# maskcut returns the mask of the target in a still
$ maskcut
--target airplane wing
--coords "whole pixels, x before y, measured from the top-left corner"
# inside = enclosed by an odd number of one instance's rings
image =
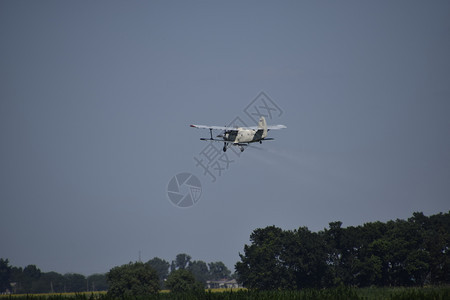
[[[224,142],[224,140],[222,139],[208,138],[200,138],[200,140],[207,141],[211,141]]]
[[[235,130],[237,129],[229,127],[215,126],[198,125],[190,125],[190,127],[202,129],[206,129],[219,130]]]
[[[287,128],[285,125],[270,125],[272,126],[267,126],[267,129],[270,130],[275,130]],[[250,127],[245,127],[245,129],[249,129],[258,130],[263,129],[256,126],[252,126]]]
[[[205,141],[213,141],[222,142],[226,142],[230,144],[237,145],[241,145],[248,146],[249,143],[248,142],[244,143],[236,143],[232,141],[224,141],[223,139],[207,138],[200,138],[200,140]],[[266,141],[273,140],[275,139],[273,138],[264,138],[260,140]]]
[[[222,130],[232,131],[236,131],[238,129],[233,127],[217,126],[197,125],[190,125],[190,127],[202,129]],[[275,130],[287,128],[285,125],[270,125],[272,126],[267,126],[267,129],[270,130]],[[244,129],[252,129],[256,130],[263,129],[256,126],[252,126],[250,127],[241,127]]]

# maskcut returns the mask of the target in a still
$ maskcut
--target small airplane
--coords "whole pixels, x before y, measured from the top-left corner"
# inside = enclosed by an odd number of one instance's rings
[[[262,141],[273,140],[273,138],[267,138],[267,134],[269,130],[276,130],[286,128],[288,128],[284,125],[277,125],[267,126],[265,118],[261,115],[257,126],[247,127],[229,127],[198,125],[189,125],[192,127],[202,129],[210,129],[210,138],[200,138],[200,140],[209,141],[216,141],[224,143],[223,152],[225,152],[231,146],[239,146],[242,153],[245,149],[244,146],[248,146],[251,143],[257,142],[262,143]],[[217,135],[217,138],[222,138],[220,139],[213,138],[212,130],[223,130],[222,134]]]

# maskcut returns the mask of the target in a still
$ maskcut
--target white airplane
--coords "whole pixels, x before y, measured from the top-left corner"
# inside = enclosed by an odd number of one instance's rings
[[[273,140],[273,138],[267,138],[267,132],[270,130],[275,130],[279,129],[288,128],[284,125],[277,125],[267,126],[265,118],[261,116],[257,126],[247,127],[225,127],[217,126],[195,125],[189,125],[192,127],[202,129],[210,129],[210,138],[200,138],[200,140],[211,141],[216,141],[224,143],[223,151],[225,152],[231,146],[239,146],[242,153],[245,149],[244,146],[248,146],[251,143],[257,142],[262,143],[263,140]],[[224,132],[216,137],[221,138],[222,139],[217,139],[213,138],[212,130],[223,130]]]

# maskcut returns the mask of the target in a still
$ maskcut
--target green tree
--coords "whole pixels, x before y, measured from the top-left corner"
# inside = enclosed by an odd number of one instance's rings
[[[285,289],[316,288],[326,286],[331,280],[328,278],[330,273],[327,263],[327,249],[323,235],[324,234],[312,233],[306,227],[302,227],[297,230],[291,231],[284,231],[274,226],[270,226],[263,229],[256,229],[252,234],[250,238],[252,245],[244,245],[244,255],[240,254],[241,262],[238,262],[235,267],[240,282],[245,286],[249,288],[264,290]]]
[[[186,269],[188,266],[190,262],[191,258],[192,257],[184,253],[177,255],[175,260],[174,265],[176,269]],[[174,271],[173,269],[172,271]]]
[[[203,286],[200,282],[196,281],[194,275],[186,269],[179,269],[170,273],[167,279],[166,283],[166,287],[170,289],[173,293],[182,293],[203,292],[204,290]]]
[[[244,245],[244,254],[240,254],[241,261],[236,263],[235,267],[239,280],[245,287],[262,290],[270,290],[282,288],[294,288],[288,285],[293,282],[292,273],[290,274],[286,265],[282,258],[282,254],[284,247],[284,237],[285,233],[280,228],[273,226],[269,226],[263,229],[258,229],[254,230],[250,237],[251,245]]]
[[[64,276],[56,272],[47,272],[42,274],[41,278],[45,283],[46,287],[46,291],[42,291],[47,293],[49,292],[60,293],[64,292],[65,283],[65,279]]]
[[[209,272],[207,264],[203,261],[192,261],[194,262],[190,262],[189,267],[188,265],[187,270],[191,272],[194,275],[195,279],[205,285],[207,280],[209,279]]]
[[[20,267],[18,267],[12,266],[11,271],[10,283],[14,282],[15,284],[12,290],[14,294],[15,293],[23,293],[22,289],[22,285],[23,269]]]
[[[41,275],[41,271],[34,265],[28,265],[23,269],[20,280],[21,280],[21,292],[26,293],[32,293],[33,291],[33,282],[35,282],[39,280]]]
[[[323,234],[327,249],[327,263],[329,266],[330,276],[328,285],[334,286],[338,286],[342,284],[347,285],[356,285],[356,279],[358,272],[355,267],[357,262],[362,245],[361,232],[361,226],[342,228],[342,222],[335,222],[329,223],[329,229],[324,231]]]
[[[312,232],[306,227],[302,227],[291,232],[289,230],[285,235],[284,249],[281,259],[288,267],[288,272],[289,276],[286,281],[288,284],[284,283],[287,287],[299,289],[302,288],[316,288],[325,287],[330,280],[328,277],[330,273],[329,267],[327,263],[327,248],[325,243],[325,239],[322,233],[316,233]],[[289,282],[291,277],[294,279],[295,285]]]
[[[43,293],[60,292],[64,292],[65,279],[62,275],[55,272],[49,272],[47,273],[41,273],[41,275],[39,279],[32,282],[31,292],[34,293]]]
[[[439,284],[450,283],[450,212],[444,214],[442,213],[428,217],[428,221],[425,225],[425,235],[424,239],[425,249],[429,252],[430,258],[429,264],[430,272],[430,283],[435,284]]]
[[[327,250],[328,254],[327,261],[330,267],[331,279],[330,285],[334,286],[345,283],[346,271],[343,267],[343,255],[345,252],[343,241],[344,230],[342,227],[342,222],[335,222],[329,223],[329,229],[325,229],[324,236],[325,240],[327,244]]]
[[[430,257],[428,252],[423,250],[416,250],[409,252],[405,262],[406,266],[405,268],[414,284],[414,285],[418,285],[423,286],[425,282],[426,277],[429,272],[429,265]]]
[[[228,279],[229,279],[231,275],[231,271],[226,267],[224,263],[219,261],[220,262],[212,262],[208,264],[209,268],[209,277],[211,280]]]
[[[106,274],[93,274],[87,277],[88,286],[90,291],[104,291],[108,290],[109,285],[108,284],[106,276]]]
[[[65,291],[70,292],[83,292],[87,290],[87,282],[85,276],[81,274],[73,273],[66,273],[65,275],[64,273],[65,287]]]
[[[429,267],[428,260],[429,255],[428,250],[425,250],[426,244],[424,243],[426,235],[427,219],[422,213],[414,213],[412,218],[408,219],[407,221],[403,220],[389,221],[388,224],[389,229],[382,238],[388,242],[388,246],[385,252],[388,260],[388,267],[383,262],[383,270],[388,269],[389,278],[383,280],[382,284],[403,285],[407,286],[422,285],[425,278],[429,272]]]
[[[147,264],[157,272],[160,282],[160,287],[163,288],[164,284],[164,282],[167,278],[169,274],[169,270],[170,264],[166,261],[157,257],[154,257],[154,258],[148,261]]]
[[[159,290],[159,279],[157,273],[147,264],[137,262],[127,264],[113,268],[107,273],[107,278],[109,285],[108,295],[112,297],[127,297],[144,296],[150,294],[156,294]]]
[[[355,266],[358,270],[357,277],[357,281],[359,286],[369,286],[377,284],[380,281],[381,277],[382,264],[381,260],[378,256],[372,255],[369,257],[364,257],[362,261],[356,259]]]
[[[9,265],[9,260],[7,259],[0,258],[0,293],[4,293],[7,289],[11,290],[10,282],[11,272],[12,268]]]

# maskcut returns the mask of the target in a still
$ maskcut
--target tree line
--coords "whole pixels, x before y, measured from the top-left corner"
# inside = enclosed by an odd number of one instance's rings
[[[108,285],[105,274],[94,274],[87,277],[81,274],[73,273],[67,273],[63,275],[56,272],[43,272],[35,265],[28,265],[24,268],[20,267],[10,266],[8,259],[0,258],[0,294],[7,292],[20,294],[37,293],[56,293],[73,292],[96,291],[108,290]]]
[[[43,272],[34,265],[29,265],[24,268],[9,265],[9,260],[0,258],[0,293],[10,292],[19,294],[81,292],[90,291],[104,291],[109,289],[111,285],[120,285],[128,280],[133,281],[133,276],[141,276],[138,274],[145,274],[143,278],[148,281],[156,278],[156,283],[158,290],[167,287],[166,281],[171,273],[178,274],[175,278],[181,274],[192,276],[193,280],[192,285],[187,286],[189,289],[193,287],[204,287],[208,280],[228,279],[231,278],[231,271],[225,266],[223,262],[215,262],[207,263],[201,260],[193,261],[189,255],[183,253],[177,255],[175,260],[170,263],[163,259],[156,257],[144,263],[132,263],[111,269],[107,274],[95,274],[85,277],[84,275],[75,273],[68,273],[63,275],[56,272]],[[172,278],[169,284],[174,283]],[[155,275],[147,275],[150,273]],[[120,279],[119,282],[115,279]]]
[[[62,275],[55,272],[42,272],[34,265],[29,265],[24,268],[10,266],[8,259],[0,259],[0,292],[11,291],[15,293],[53,293],[108,290],[109,295],[116,297],[126,295],[136,296],[148,293],[156,293],[161,289],[169,289],[176,292],[195,291],[203,290],[207,281],[212,280],[236,278],[244,287],[259,290],[298,290],[306,288],[323,288],[343,286],[357,287],[378,286],[416,286],[450,284],[450,212],[427,216],[422,213],[414,213],[409,219],[384,222],[372,222],[357,226],[343,227],[341,221],[329,223],[329,227],[319,232],[312,232],[306,227],[301,227],[295,230],[284,230],[275,226],[255,229],[250,237],[251,245],[244,245],[244,252],[235,266],[236,273],[232,274],[222,262],[192,261],[190,256],[183,253],[178,255],[171,263],[156,257],[145,263],[135,262],[112,268],[107,274],[96,274],[86,277],[80,274],[70,273]]]
[[[109,284],[108,296],[115,297],[129,297],[144,296],[150,294],[157,294],[160,289],[168,289],[172,292],[177,293],[196,293],[200,294],[204,292],[207,281],[212,280],[230,279],[232,276],[230,271],[223,262],[215,262],[207,263],[203,261],[192,261],[189,255],[183,253],[177,255],[175,260],[170,263],[157,257],[150,260],[146,264],[139,262],[131,263],[115,267],[107,273],[107,280]]]
[[[244,245],[244,253],[240,255],[240,261],[236,263],[235,268],[238,279],[245,287],[263,290],[315,288],[324,288],[342,285],[359,287],[376,286],[422,286],[426,284],[437,285],[450,283],[450,212],[433,215],[428,217],[422,213],[416,212],[409,219],[384,222],[372,222],[359,226],[342,227],[342,222],[329,222],[329,228],[313,233],[306,227],[301,227],[295,230],[283,230],[275,226],[270,226],[254,230],[250,237],[251,245]]]

